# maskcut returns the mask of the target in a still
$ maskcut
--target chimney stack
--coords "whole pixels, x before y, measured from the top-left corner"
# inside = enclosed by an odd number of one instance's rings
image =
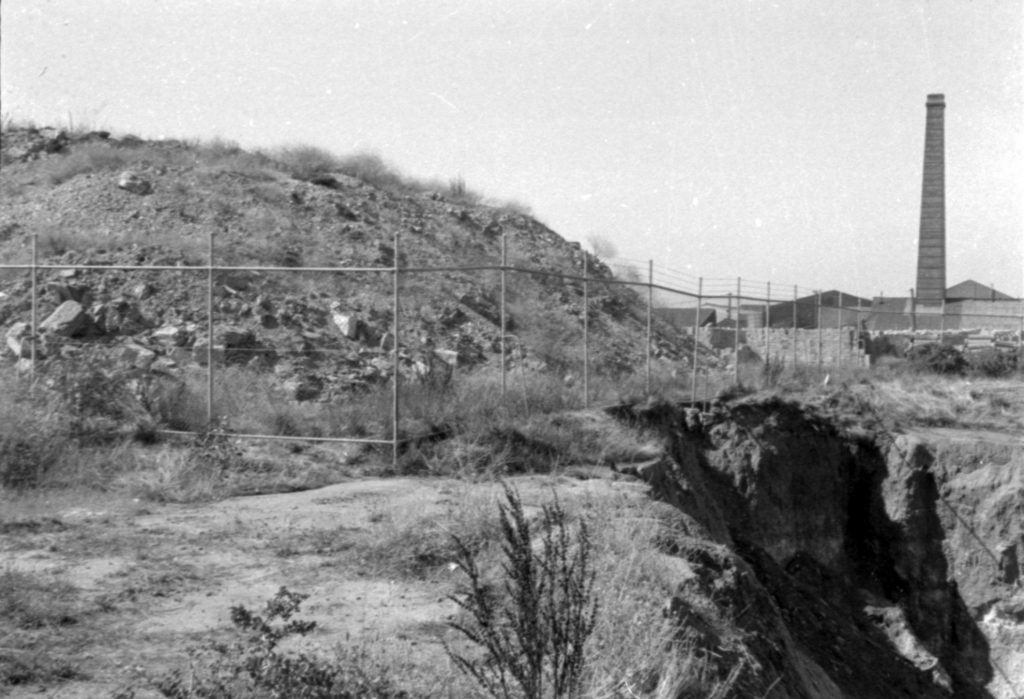
[[[926,104],[927,111],[919,242],[919,254],[917,274],[917,301],[922,304],[941,304],[945,297],[946,278],[945,261],[944,134],[944,115],[945,103],[943,94],[929,94]]]

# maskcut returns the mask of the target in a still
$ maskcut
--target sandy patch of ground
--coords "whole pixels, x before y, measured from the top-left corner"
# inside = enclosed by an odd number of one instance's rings
[[[22,517],[5,513],[6,528],[0,536],[0,550],[5,568],[58,578],[75,586],[86,609],[58,649],[84,676],[70,681],[7,687],[13,697],[43,696],[66,698],[110,696],[120,688],[135,687],[137,697],[147,696],[144,679],[187,666],[187,649],[230,629],[229,608],[240,604],[257,610],[283,586],[310,595],[299,616],[319,622],[309,641],[327,649],[338,643],[366,649],[406,677],[442,679],[453,674],[442,644],[456,606],[448,599],[460,573],[434,561],[423,575],[404,575],[360,554],[375,541],[390,541],[473,508],[492,509],[500,492],[494,484],[471,484],[447,479],[360,479],[305,492],[244,497],[203,505],[156,505],[116,500],[58,507],[45,516],[30,507]],[[614,488],[635,490],[637,486],[608,480],[532,477],[516,481],[528,505],[557,485],[561,497]],[[451,694],[451,686],[434,688],[438,693]]]

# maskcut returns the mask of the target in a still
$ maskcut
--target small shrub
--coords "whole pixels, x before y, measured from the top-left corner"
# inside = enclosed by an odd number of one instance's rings
[[[448,198],[455,202],[467,205],[474,205],[479,204],[482,199],[481,195],[468,188],[464,179],[460,176],[450,180],[448,184],[447,193]]]
[[[0,377],[0,393],[5,397],[0,403],[0,487],[18,489],[37,487],[43,483],[48,475],[58,467],[64,454],[69,451],[72,444],[72,437],[66,417],[62,414],[59,402],[41,389],[32,392],[28,381],[15,377]]]
[[[359,153],[341,158],[337,170],[347,175],[360,179],[368,184],[384,189],[396,190],[410,188],[410,183],[392,166],[375,153]]]
[[[498,508],[504,543],[504,582],[500,594],[485,582],[472,549],[456,537],[457,563],[468,579],[468,586],[450,598],[471,617],[467,623],[452,622],[450,626],[486,652],[483,660],[473,659],[447,648],[453,662],[492,696],[508,698],[523,694],[529,699],[539,699],[544,696],[565,697],[578,695],[583,671],[585,643],[595,627],[598,607],[593,588],[595,576],[591,566],[591,539],[585,521],[579,520],[574,537],[570,537],[567,515],[558,500],[542,507],[540,522],[543,533],[540,553],[534,553],[532,533],[517,491],[505,485],[505,500]]]
[[[1018,351],[1001,351],[993,349],[989,349],[970,354],[968,361],[971,373],[981,376],[992,378],[1001,378],[1009,376],[1016,372],[1020,364]]]
[[[190,653],[191,661],[188,672],[177,671],[154,682],[155,687],[163,696],[174,699],[273,697],[277,698],[298,697],[309,699],[405,699],[409,694],[395,688],[382,670],[367,667],[363,659],[352,655],[332,659],[307,652],[289,652],[281,649],[282,642],[309,634],[316,626],[315,622],[294,618],[307,596],[282,587],[265,605],[261,616],[240,605],[231,608],[231,620],[238,637],[227,644],[213,642]]]
[[[277,149],[272,154],[273,159],[285,168],[291,176],[297,179],[308,181],[316,177],[333,172],[339,171],[339,161],[334,155],[325,150],[312,146],[301,145]]]
[[[64,155],[54,156],[47,160],[41,167],[45,180],[52,185],[57,185],[67,181],[78,175],[92,172],[113,171],[123,168],[130,159],[125,151],[112,145],[104,143],[88,143],[76,147]]]
[[[908,352],[907,357],[912,367],[918,370],[945,375],[963,375],[968,365],[967,361],[962,352],[952,346],[937,344],[929,344],[921,346],[912,347]]]
[[[78,612],[75,605],[76,588],[66,582],[45,580],[39,576],[12,569],[0,570],[0,618],[15,628],[22,629],[32,629],[71,625],[77,623]]]

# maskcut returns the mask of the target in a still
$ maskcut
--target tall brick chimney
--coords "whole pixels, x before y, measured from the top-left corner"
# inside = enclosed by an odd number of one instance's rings
[[[929,94],[925,105],[927,109],[920,225],[916,296],[918,303],[929,305],[941,303],[944,299],[946,283],[945,254],[944,142],[944,117],[945,103],[943,94]]]

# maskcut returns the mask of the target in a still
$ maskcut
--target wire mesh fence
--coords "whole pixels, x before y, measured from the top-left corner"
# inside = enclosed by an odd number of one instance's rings
[[[487,304],[477,298],[474,313],[497,326],[487,364],[496,357],[494,390],[499,401],[528,401],[526,385],[542,372],[551,378],[549,391],[559,393],[566,404],[584,408],[673,386],[697,403],[709,399],[713,368],[740,383],[745,366],[807,367],[822,372],[834,367],[869,366],[872,357],[892,350],[892,345],[949,344],[970,351],[1022,350],[1024,339],[1024,301],[963,301],[927,305],[913,298],[864,300],[844,293],[780,286],[769,281],[699,277],[646,260],[600,259],[577,248],[561,265],[551,264],[526,250],[516,250],[513,239],[501,230],[499,259],[478,255],[456,264],[418,264],[407,257],[397,232],[383,260],[371,265],[259,266],[218,263],[215,234],[209,233],[205,258],[188,264],[105,264],[41,262],[35,236],[29,262],[0,264],[1,269],[30,276],[30,318],[15,341],[29,372],[35,372],[45,343],[40,315],[41,275],[88,273],[134,275],[143,290],[146,276],[159,275],[164,285],[185,274],[203,281],[204,309],[192,309],[184,334],[154,348],[129,345],[118,349],[123,362],[148,370],[159,355],[171,363],[202,368],[190,374],[190,392],[201,395],[202,421],[169,426],[172,433],[198,434],[216,424],[228,425],[225,436],[255,439],[299,439],[377,445],[390,450],[394,462],[410,437],[403,428],[406,410],[430,394],[442,393],[450,381],[468,381],[469,372],[460,371],[458,348],[435,347],[416,337],[420,278],[440,275],[487,290]],[[264,401],[273,401],[272,380],[251,372],[242,378],[237,357],[268,370],[279,357],[312,362],[330,359],[341,365],[353,357],[352,340],[367,344],[349,316],[320,308],[320,320],[342,336],[288,346],[261,347],[257,341],[231,342],[224,338],[235,331],[237,302],[225,295],[225,278],[252,273],[263,275],[304,275],[362,280],[390,299],[380,313],[388,329],[374,335],[372,348],[360,347],[358,361],[375,367],[377,431],[358,425],[342,399],[314,403],[320,408],[280,412],[272,430],[247,417]],[[538,296],[553,295],[568,311],[558,316]],[[319,420],[317,430],[296,430],[291,422]],[[303,385],[291,386],[292,399],[303,402]],[[258,390],[236,390],[236,386],[262,382]],[[148,380],[143,370],[135,374],[137,380]],[[468,294],[458,301],[473,306]]]

